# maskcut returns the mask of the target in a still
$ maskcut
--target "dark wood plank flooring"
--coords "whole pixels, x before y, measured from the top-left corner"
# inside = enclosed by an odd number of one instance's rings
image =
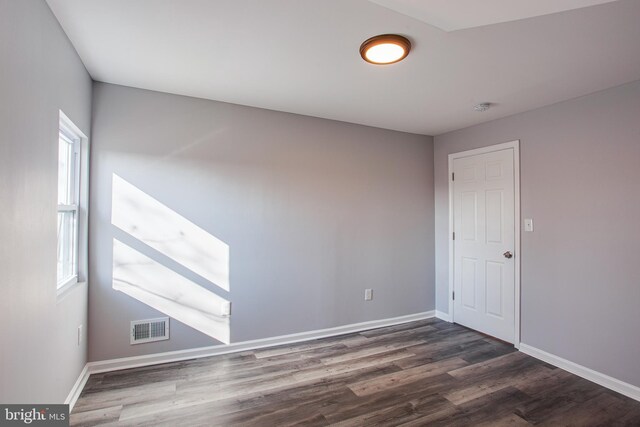
[[[91,376],[71,415],[71,425],[164,426],[284,426],[288,425],[391,426],[437,426],[441,425],[470,426],[536,425],[551,426],[640,426],[640,403],[519,352],[511,346],[460,326],[434,319],[297,344],[95,375]]]

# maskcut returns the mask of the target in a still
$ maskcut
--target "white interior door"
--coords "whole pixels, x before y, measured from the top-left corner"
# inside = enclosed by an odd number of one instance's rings
[[[520,255],[515,253],[515,197],[514,152],[513,147],[497,151],[453,159],[453,222],[454,285],[453,318],[455,322],[511,343],[515,342],[515,256]]]

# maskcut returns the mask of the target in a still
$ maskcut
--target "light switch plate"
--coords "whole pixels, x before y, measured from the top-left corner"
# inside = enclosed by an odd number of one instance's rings
[[[533,219],[529,218],[525,218],[524,221],[524,226],[525,232],[533,232],[534,228],[533,227]]]
[[[223,301],[221,305],[221,314],[223,317],[227,317],[231,315],[231,302],[227,301]]]

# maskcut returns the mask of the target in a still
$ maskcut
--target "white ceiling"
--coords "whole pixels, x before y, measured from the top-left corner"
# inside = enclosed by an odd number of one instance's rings
[[[375,3],[417,19],[446,31],[452,31],[535,17],[610,2],[615,0],[478,0],[369,0]]]
[[[532,18],[447,33],[424,22],[365,0],[47,0],[95,80],[147,89],[211,99],[410,132],[433,135],[536,108],[640,79],[640,0],[623,0]],[[413,44],[412,52],[403,62],[386,66],[367,65],[357,53],[362,40],[381,33],[398,33],[409,37]],[[486,113],[474,112],[471,106],[484,100],[497,104]],[[499,0],[484,0],[482,4],[503,3]]]

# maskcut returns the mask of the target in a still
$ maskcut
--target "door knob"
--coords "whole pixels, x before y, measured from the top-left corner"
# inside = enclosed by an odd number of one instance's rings
[[[513,255],[510,251],[508,251],[503,254],[503,255],[505,258],[510,259],[514,256]]]

